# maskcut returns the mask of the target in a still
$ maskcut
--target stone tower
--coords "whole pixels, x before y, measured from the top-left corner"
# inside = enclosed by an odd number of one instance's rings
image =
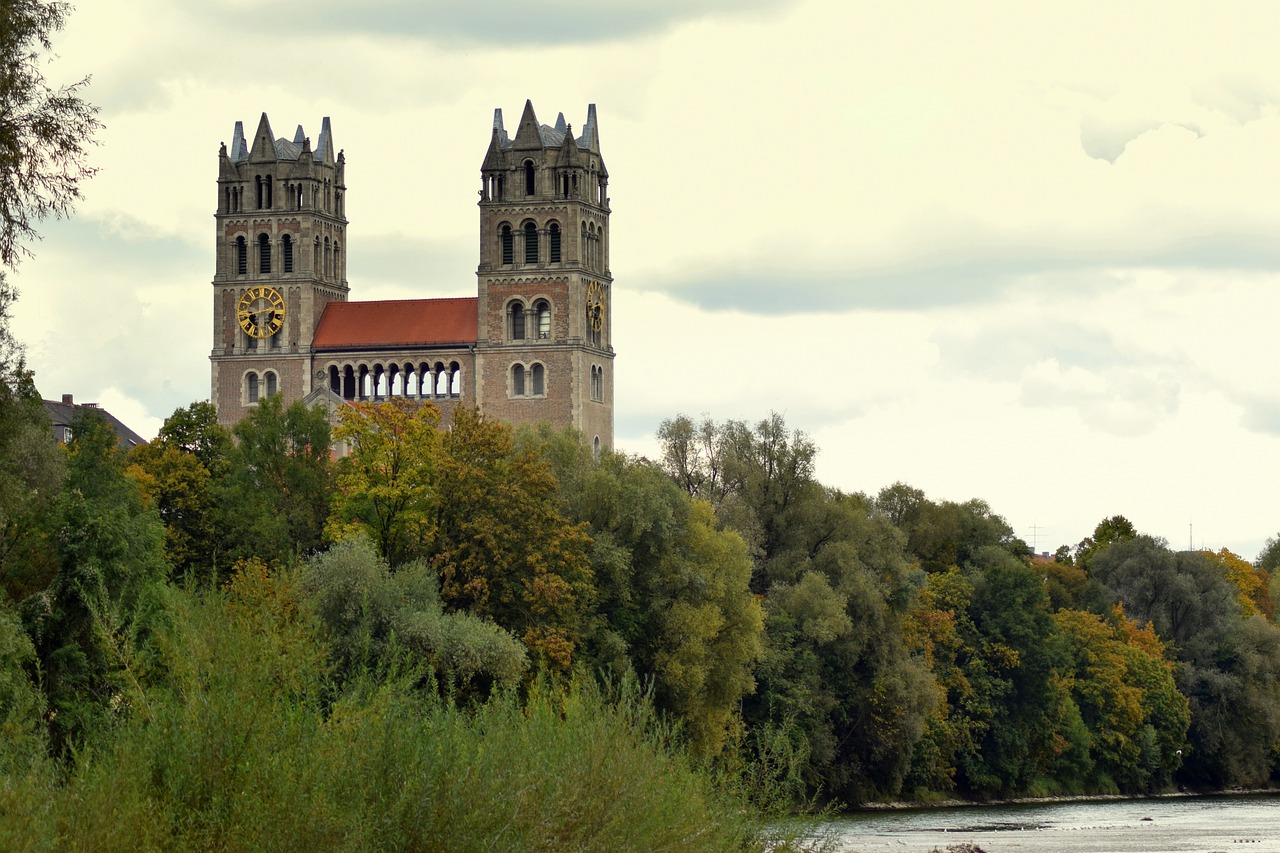
[[[609,220],[608,175],[600,150],[595,105],[590,105],[581,134],[576,137],[561,113],[554,127],[539,124],[531,102],[527,102],[513,140],[504,129],[501,109],[495,110],[491,140],[481,168],[480,221],[475,379],[477,398],[484,413],[514,422],[547,422],[578,427],[597,449],[613,447],[613,415],[612,280],[609,269]]]
[[[299,125],[292,141],[274,138],[265,112],[252,139],[245,139],[242,122],[236,122],[231,148],[220,148],[216,226],[211,397],[223,424],[234,424],[260,399],[280,392],[286,405],[312,392],[311,354],[313,334],[326,303],[347,300],[344,158],[340,151],[335,158],[329,117],[324,118],[315,149]]]

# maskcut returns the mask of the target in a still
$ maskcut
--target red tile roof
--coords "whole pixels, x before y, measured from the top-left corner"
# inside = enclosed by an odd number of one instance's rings
[[[331,302],[327,304],[315,331],[312,347],[319,349],[392,347],[471,343],[477,339],[477,297],[354,302]]]

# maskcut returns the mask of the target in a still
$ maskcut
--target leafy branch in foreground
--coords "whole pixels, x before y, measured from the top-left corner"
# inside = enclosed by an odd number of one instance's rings
[[[52,216],[59,218],[69,215],[82,196],[82,182],[98,171],[86,162],[87,146],[92,145],[94,134],[102,128],[96,107],[81,97],[89,77],[54,89],[42,74],[42,65],[50,59],[52,35],[62,29],[72,8],[68,3],[36,0],[6,0],[0,8],[0,264],[12,268],[30,252],[25,243],[39,237],[33,224]]]

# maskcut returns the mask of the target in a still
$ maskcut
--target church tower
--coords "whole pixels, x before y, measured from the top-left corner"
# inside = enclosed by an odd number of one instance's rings
[[[216,231],[211,398],[217,407],[220,422],[229,425],[241,419],[261,398],[283,393],[286,405],[304,397],[321,383],[310,374],[313,333],[326,303],[347,301],[344,158],[340,151],[335,158],[329,117],[324,118],[315,149],[299,124],[292,141],[274,137],[265,112],[253,137],[246,139],[241,121],[236,123],[231,148],[220,147]]]
[[[477,398],[484,413],[514,422],[547,422],[578,427],[597,450],[613,448],[612,280],[609,269],[609,220],[608,175],[600,150],[595,104],[589,105],[586,121],[577,137],[560,113],[554,126],[539,124],[531,102],[527,102],[513,140],[504,128],[501,109],[495,110],[490,144],[481,168],[478,309],[475,376]]]

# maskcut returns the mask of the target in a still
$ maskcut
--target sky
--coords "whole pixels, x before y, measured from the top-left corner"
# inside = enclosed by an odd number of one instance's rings
[[[44,397],[99,402],[147,437],[177,408],[209,397],[217,153],[240,119],[251,131],[265,110],[276,136],[317,135],[325,115],[347,160],[348,279],[353,300],[475,295],[481,165],[496,107],[513,129],[528,98],[542,123],[582,125],[593,102],[610,179],[616,447],[656,459],[658,425],[677,414],[754,423],[776,411],[818,446],[817,478],[836,489],[872,494],[900,480],[939,500],[983,499],[1038,551],[1078,542],[1115,513],[1178,547],[1228,548],[1250,560],[1280,528],[1280,395],[1276,351],[1280,289],[1280,8],[1265,2],[861,2],[857,0],[573,0],[457,4],[416,0],[266,4],[244,0],[82,0],[54,44],[53,81],[93,77],[87,92],[106,126],[90,156],[97,173],[73,219],[43,224],[44,238],[12,278],[22,292],[13,319]]]

